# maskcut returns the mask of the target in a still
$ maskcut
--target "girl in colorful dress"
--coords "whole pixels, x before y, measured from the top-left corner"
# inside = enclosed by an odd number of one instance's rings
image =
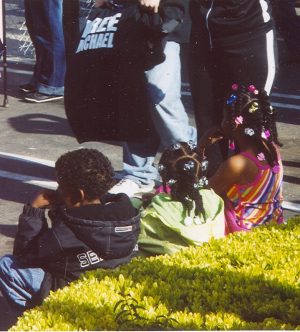
[[[248,87],[242,87],[232,84],[232,93],[226,103],[224,117],[221,127],[221,133],[207,134],[208,141],[218,139],[222,136],[229,140],[229,147],[235,153],[221,164],[214,176],[209,179],[209,184],[215,192],[223,197],[225,202],[226,233],[244,230],[250,230],[257,226],[274,222],[283,223],[282,206],[282,187],[283,169],[278,148],[280,144],[278,141],[275,118],[276,113],[270,104],[269,98],[265,91],[259,91],[252,84]]]
[[[162,179],[163,185],[158,192],[152,199],[150,203],[141,214],[141,231],[138,242],[140,250],[147,254],[171,254],[183,248],[193,245],[200,245],[204,242],[208,242],[212,238],[219,238],[225,236],[225,229],[224,206],[223,200],[208,186],[208,181],[205,175],[208,163],[203,154],[200,154],[197,146],[191,142],[174,144],[163,153],[159,163],[158,169]]]

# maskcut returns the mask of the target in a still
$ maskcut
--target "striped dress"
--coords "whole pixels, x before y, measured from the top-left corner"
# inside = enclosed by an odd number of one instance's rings
[[[274,167],[268,165],[264,165],[255,157],[249,153],[245,152],[240,153],[247,158],[251,159],[256,165],[259,171],[256,178],[253,182],[243,185],[234,185],[227,193],[227,197],[225,201],[226,233],[245,230],[250,230],[254,227],[264,224],[275,222],[279,224],[283,222],[282,205],[282,186],[283,170],[281,160],[279,160],[279,164]]]

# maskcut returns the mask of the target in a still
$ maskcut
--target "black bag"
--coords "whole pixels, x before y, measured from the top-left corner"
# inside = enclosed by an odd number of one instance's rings
[[[104,8],[95,8],[91,13],[82,34],[75,52],[68,65],[65,83],[65,109],[68,120],[76,138],[79,142],[109,140],[132,141],[137,141],[148,136],[152,126],[148,110],[147,82],[143,71],[164,60],[162,40],[164,35],[161,31],[161,21],[158,15],[151,17],[145,13],[141,13],[139,6],[135,0],[134,4],[125,2],[123,6],[108,6]],[[158,24],[153,26],[149,20],[158,20]]]

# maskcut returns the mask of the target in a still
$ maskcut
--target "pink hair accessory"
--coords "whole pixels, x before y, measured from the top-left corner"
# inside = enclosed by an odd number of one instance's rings
[[[239,116],[235,118],[235,123],[236,125],[243,124],[243,117],[241,116]]]
[[[155,194],[164,193],[170,194],[171,193],[171,189],[167,184],[166,187],[166,192],[164,189],[163,185],[160,186],[156,189]]]
[[[265,155],[261,152],[257,155],[257,159],[260,161],[264,161],[265,159]]]
[[[232,90],[237,91],[238,89],[238,84],[237,85],[236,83],[232,84],[232,88],[231,86]]]
[[[280,167],[278,164],[276,165],[272,168],[272,172],[276,174],[280,172]]]
[[[228,147],[231,151],[235,151],[235,144],[234,140],[229,140],[229,144]]]
[[[257,90],[255,86],[253,85],[249,85],[248,90],[250,92],[255,93],[256,89]]]
[[[266,130],[262,132],[261,137],[267,140],[270,136],[270,131],[268,130]]]

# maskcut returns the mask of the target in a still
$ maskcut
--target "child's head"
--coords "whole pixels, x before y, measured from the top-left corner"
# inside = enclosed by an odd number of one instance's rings
[[[197,146],[191,142],[186,143],[184,142],[174,144],[164,151],[159,162],[158,168],[162,179],[165,190],[167,193],[167,186],[171,187],[171,195],[172,199],[180,201],[186,207],[189,214],[195,205],[195,215],[202,213],[205,219],[205,215],[202,204],[202,199],[198,189],[207,187],[208,182],[205,176],[208,164],[208,162],[198,153]]]
[[[84,200],[89,202],[102,197],[112,187],[114,172],[110,160],[97,150],[84,148],[82,149],[71,151],[64,154],[56,161],[55,166],[56,174],[60,192],[61,192],[62,196],[68,196],[71,201],[70,205],[74,205],[82,199],[82,193],[84,193]]]
[[[265,144],[269,147],[274,143],[279,145],[276,126],[276,112],[272,107],[270,103],[269,97],[265,91],[256,89],[252,84],[246,87],[233,84],[230,97],[227,99],[224,111],[224,118],[222,124],[222,128],[226,136],[231,139],[235,139],[237,135],[241,135],[252,141],[259,151],[265,153]]]

